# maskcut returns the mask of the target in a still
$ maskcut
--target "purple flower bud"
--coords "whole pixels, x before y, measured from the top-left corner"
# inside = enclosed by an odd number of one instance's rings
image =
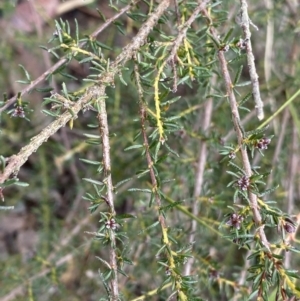
[[[263,138],[258,141],[257,140],[256,147],[263,150],[267,149],[269,144],[270,144],[271,140],[270,138],[263,137]]]
[[[233,213],[230,217],[230,218],[227,222],[226,224],[237,229],[240,229],[241,224],[244,220],[243,216],[239,215],[235,213]]]
[[[236,153],[233,151],[232,150],[229,154],[229,158],[231,159],[235,159],[236,157]]]
[[[108,220],[105,224],[106,228],[109,229],[115,230],[117,228],[117,224],[115,220],[116,219],[111,218],[113,219]]]
[[[250,179],[246,176],[244,176],[240,178],[237,182],[238,187],[242,190],[247,190],[250,185]]]
[[[12,117],[16,117],[25,118],[25,114],[24,110],[22,106],[16,106],[16,107],[13,113],[12,112]]]

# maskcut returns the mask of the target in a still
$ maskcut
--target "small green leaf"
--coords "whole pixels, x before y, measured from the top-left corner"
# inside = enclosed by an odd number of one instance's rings
[[[258,292],[258,288],[257,290],[255,290],[252,292],[247,300],[248,301],[254,300],[252,299],[257,296]]]
[[[128,214],[124,213],[126,214],[121,214],[116,216],[117,219],[123,219],[138,218],[136,216],[131,214]]]
[[[111,267],[109,263],[105,260],[97,256],[94,257],[96,258],[102,262],[107,268],[111,269]]]
[[[43,113],[49,116],[54,117],[55,117],[55,118],[59,116],[59,114],[48,110],[42,110],[42,114]]]
[[[124,262],[129,265],[133,265],[133,262],[129,259],[125,257],[122,258],[123,262]]]
[[[238,174],[228,170],[228,171],[225,172],[227,173],[237,178],[238,178],[242,177]]]
[[[138,179],[139,178],[140,178],[146,174],[150,173],[149,172],[149,169],[144,170],[140,171],[139,170],[136,174]]]
[[[88,178],[83,178],[83,180],[92,184],[99,185],[97,186],[102,186],[105,184],[103,182]]]
[[[223,40],[223,43],[227,43],[228,40],[232,33],[234,29],[232,26],[230,29]]]
[[[95,66],[99,68],[101,69],[99,70],[105,71],[105,68],[97,62],[96,62],[94,59],[91,63]]]
[[[239,68],[239,69],[235,77],[233,84],[235,86],[237,86],[237,82],[238,83],[243,69],[243,65],[242,64]]]
[[[98,9],[96,9],[98,13],[102,18],[104,22],[106,22],[106,18],[104,14],[97,8]]]
[[[4,157],[2,156],[0,156],[0,169],[2,174],[5,168],[6,162]]]
[[[95,139],[100,139],[101,138],[100,135],[97,135],[85,133],[83,135],[88,138]]]
[[[150,193],[151,195],[152,191],[149,189],[145,189],[135,188],[131,188],[126,191],[135,192],[139,192]]]
[[[112,52],[113,49],[109,46],[100,42],[97,40],[96,39],[96,44],[100,47],[104,49],[111,50]]]
[[[18,83],[27,85],[31,83],[30,81],[24,80],[17,80],[16,82]]]
[[[21,182],[19,181],[15,183],[15,185],[23,187],[25,187],[29,186],[29,183],[23,182]]]
[[[118,268],[117,271],[121,274],[126,277],[128,277],[128,275],[122,270]]]
[[[60,57],[54,50],[50,49],[48,49],[48,52],[53,54],[57,59],[60,59]]]
[[[127,182],[131,180],[132,180],[132,178],[129,178],[125,179],[119,182],[115,185],[115,188],[117,188]]]
[[[100,145],[101,143],[101,142],[98,138],[97,140],[93,139],[87,139],[89,140],[85,140],[85,143],[92,145]]]
[[[63,91],[62,91],[64,95],[67,99],[69,99],[68,96],[68,91],[65,83],[63,81],[62,85]]]
[[[300,279],[299,272],[298,270],[285,270],[285,274],[293,278],[295,278]]]
[[[158,153],[160,149],[161,143],[162,142],[158,142],[156,145],[154,155],[154,162],[157,162],[158,157]]]
[[[220,43],[215,39],[213,35],[211,35],[208,31],[207,34],[218,48],[220,47]]]
[[[249,100],[252,96],[252,92],[248,92],[250,93],[246,94],[246,96],[244,96],[244,98],[237,104],[240,106],[241,106]]]
[[[124,79],[121,73],[119,73],[119,78],[122,83],[126,86],[127,86],[127,84]]]
[[[34,89],[38,92],[47,93],[53,91],[53,88],[51,87],[43,87],[39,88]]]
[[[300,253],[300,249],[296,248],[297,247],[290,246],[288,249],[288,250],[296,253]]]
[[[251,81],[246,81],[239,84],[234,85],[237,87],[241,87],[251,85]]]
[[[59,72],[62,76],[76,81],[79,79],[77,78],[76,77],[69,74],[70,73]]]
[[[79,158],[79,160],[85,163],[92,165],[99,165],[102,164],[98,161],[90,160],[82,158]]]
[[[171,99],[164,102],[161,102],[160,105],[162,107],[172,104],[176,102],[180,99],[181,99],[181,96],[176,96],[178,97],[175,97]]]
[[[176,201],[169,205],[160,207],[159,211],[160,210],[166,211],[178,206],[179,205],[183,203],[183,201]]]
[[[123,35],[125,36],[126,35],[126,31],[122,28],[124,27],[118,26],[117,27],[118,31]]]
[[[140,144],[136,145],[133,145],[128,147],[123,150],[126,151],[133,149],[143,148],[144,146]]]
[[[75,23],[76,31],[76,44],[80,43],[79,42],[79,29],[77,20],[75,17],[75,21],[74,19]]]
[[[230,160],[229,165],[233,166],[238,170],[239,170],[242,175],[244,175],[244,170],[236,164],[231,161]]]
[[[188,75],[184,77],[179,80],[177,84],[179,87],[179,85],[184,83],[187,84],[189,84],[187,82],[190,78],[190,76]]]
[[[31,80],[30,76],[28,72],[23,65],[19,64],[19,68],[20,66],[21,68],[24,72],[27,80],[30,84]]]
[[[159,255],[163,252],[166,247],[165,243],[157,252],[155,256],[157,258],[159,258]]]
[[[89,83],[98,84],[99,82],[99,80],[93,80],[88,78],[84,78],[83,81]]]
[[[11,185],[16,184],[19,180],[18,178],[15,178],[7,180],[2,184],[1,185],[2,188],[7,187]]]
[[[81,64],[93,61],[94,59],[94,57],[89,57],[85,58],[79,61],[78,63]]]
[[[160,224],[159,221],[157,221],[155,222],[149,226],[138,233],[138,235],[139,235],[148,231],[152,229],[153,228],[154,228]]]

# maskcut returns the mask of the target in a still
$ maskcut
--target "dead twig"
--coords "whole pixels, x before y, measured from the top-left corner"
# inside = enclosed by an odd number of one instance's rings
[[[243,31],[244,35],[244,40],[246,48],[247,58],[249,73],[252,85],[252,92],[255,104],[258,119],[261,120],[264,118],[263,103],[261,99],[259,85],[258,76],[256,70],[255,64],[255,60],[252,49],[250,25],[254,26],[258,31],[258,28],[253,24],[249,18],[248,13],[248,6],[246,0],[240,0],[241,8],[238,16],[237,17],[237,21],[241,27]]]

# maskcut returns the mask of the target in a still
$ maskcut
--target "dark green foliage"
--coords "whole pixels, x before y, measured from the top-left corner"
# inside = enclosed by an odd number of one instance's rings
[[[16,153],[37,141],[35,135],[42,131],[46,136],[49,123],[62,122],[57,131],[43,140],[44,145],[28,154],[20,169],[16,168],[0,185],[0,199],[5,200],[0,219],[10,213],[11,205],[18,207],[24,201],[24,214],[36,222],[25,226],[40,236],[29,258],[19,250],[3,259],[4,271],[0,277],[1,288],[0,299],[19,285],[26,288],[20,300],[182,300],[233,300],[296,300],[300,297],[299,282],[299,240],[296,235],[299,219],[298,164],[298,139],[299,133],[298,106],[288,108],[292,116],[282,129],[282,116],[276,116],[274,104],[266,100],[273,98],[277,109],[296,98],[294,80],[300,76],[297,60],[285,67],[286,52],[295,50],[289,46],[297,36],[297,21],[286,3],[277,3],[273,13],[284,11],[289,24],[276,24],[274,64],[270,78],[264,77],[268,65],[261,49],[265,47],[264,35],[269,21],[269,13],[259,1],[248,2],[251,21],[260,25],[260,33],[250,27],[266,116],[271,116],[267,123],[260,123],[256,117],[246,52],[247,40],[242,39],[243,31],[234,20],[240,5],[231,1],[212,1],[193,18],[193,12],[200,4],[196,1],[176,1],[157,18],[157,23],[147,23],[163,1],[140,1],[112,22],[97,36],[84,26],[80,13],[69,19],[63,16],[50,24],[51,32],[42,42],[49,44],[40,47],[51,55],[52,63],[62,60],[55,69],[44,76],[41,86],[31,86],[34,80],[29,67],[22,63],[19,83],[40,94],[40,101],[34,103],[28,93],[17,91],[15,101],[5,110],[1,111],[1,135],[0,180]],[[105,7],[112,15],[107,17],[104,10],[92,7],[105,23],[131,1],[111,1]],[[150,26],[150,33],[140,41],[134,39]],[[221,60],[223,54],[230,78],[229,82]],[[8,94],[4,93],[0,109],[8,102]],[[79,111],[74,110],[76,105],[86,98]],[[132,42],[141,45],[129,51]],[[281,131],[287,131],[278,145]],[[237,100],[233,106],[230,90]],[[13,237],[13,230],[2,237]],[[69,120],[63,123],[61,119],[68,115]],[[117,284],[118,294],[113,290]]]

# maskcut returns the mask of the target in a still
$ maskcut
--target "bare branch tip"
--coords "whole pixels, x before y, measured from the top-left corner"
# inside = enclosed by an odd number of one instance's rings
[[[257,116],[259,120],[263,120],[264,118],[264,112],[262,111],[263,112],[259,112],[257,115]]]

